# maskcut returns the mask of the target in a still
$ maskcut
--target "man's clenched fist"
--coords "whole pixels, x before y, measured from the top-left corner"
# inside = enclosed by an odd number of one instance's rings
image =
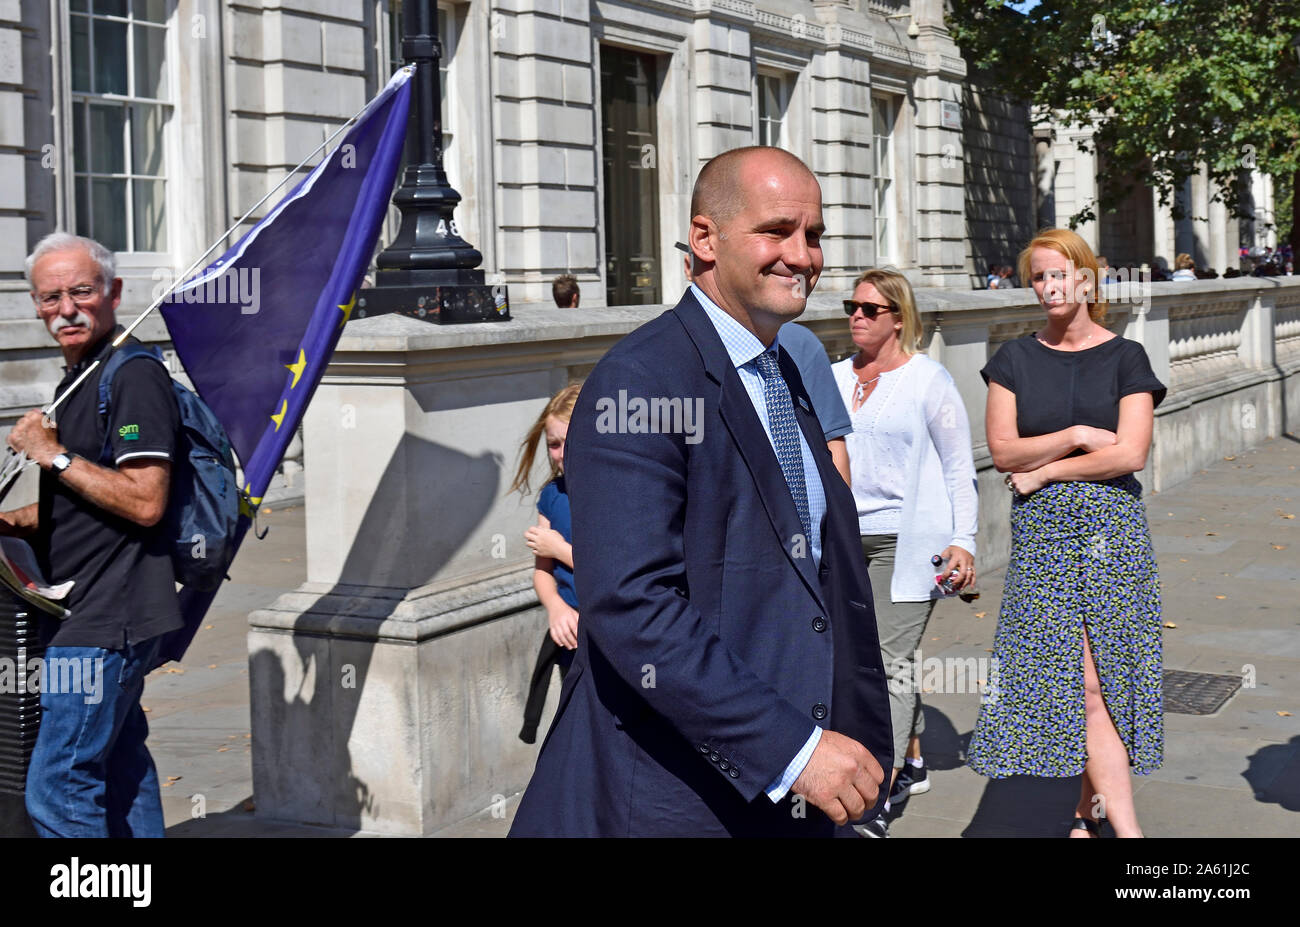
[[[58,440],[58,430],[56,425],[44,416],[40,410],[31,410],[16,422],[8,437],[8,443],[15,451],[24,452],[43,467],[48,467],[53,458],[65,450]]]
[[[823,732],[811,758],[791,789],[825,812],[838,826],[859,819],[867,809],[874,806],[885,776],[878,762],[860,743],[844,735],[828,730]]]

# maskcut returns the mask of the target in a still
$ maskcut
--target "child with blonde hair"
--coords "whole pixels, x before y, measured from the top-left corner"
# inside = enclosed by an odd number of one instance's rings
[[[552,666],[558,666],[563,680],[572,661],[577,645],[578,605],[573,578],[572,534],[569,504],[563,473],[564,450],[569,421],[582,384],[569,384],[549,401],[521,444],[517,471],[509,491],[530,492],[529,480],[538,445],[545,438],[551,477],[538,496],[538,524],[525,532],[525,542],[535,555],[533,583],[539,600],[547,612],[549,628],[542,642],[530,683],[523,726],[518,737],[526,743],[534,743],[550,682]]]

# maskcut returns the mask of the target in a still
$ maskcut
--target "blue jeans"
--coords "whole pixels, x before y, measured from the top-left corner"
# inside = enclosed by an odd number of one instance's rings
[[[164,823],[157,772],[145,745],[148,728],[140,703],[145,675],[161,644],[160,636],[115,650],[93,647],[49,647],[46,652],[40,699],[43,717],[27,775],[26,808],[37,831],[41,837],[163,837]]]

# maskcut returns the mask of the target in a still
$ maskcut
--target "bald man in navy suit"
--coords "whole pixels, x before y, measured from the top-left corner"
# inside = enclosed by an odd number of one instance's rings
[[[779,326],[801,314],[822,269],[821,187],[803,162],[780,149],[757,147],[726,152],[703,167],[692,198],[689,243],[695,259],[695,281],[676,307],[633,332],[610,350],[588,377],[570,422],[564,463],[572,510],[575,577],[582,615],[577,654],[561,693],[557,714],[510,832],[518,836],[828,836],[876,816],[886,796],[880,785],[893,760],[886,685],[853,499],[832,461],[797,368],[779,344]]]

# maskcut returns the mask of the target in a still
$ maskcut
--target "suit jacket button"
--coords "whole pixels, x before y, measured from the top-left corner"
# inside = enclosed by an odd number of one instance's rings
[[[731,764],[726,760],[724,759],[720,761],[719,766],[721,770],[725,771],[729,769]]]
[[[710,754],[710,748],[705,744],[701,744],[699,747],[699,751],[703,754]]]
[[[716,752],[712,752],[709,756],[710,761],[718,763],[720,759],[720,754]]]
[[[826,705],[822,703],[816,703],[812,709],[812,717],[816,720],[822,720],[826,718],[828,714],[828,710]]]
[[[821,633],[825,631],[827,626],[826,620],[822,616],[818,616],[812,619],[812,627],[815,632]]]
[[[735,767],[732,767],[729,772],[730,777],[735,778],[739,778],[740,774],[739,770]]]

